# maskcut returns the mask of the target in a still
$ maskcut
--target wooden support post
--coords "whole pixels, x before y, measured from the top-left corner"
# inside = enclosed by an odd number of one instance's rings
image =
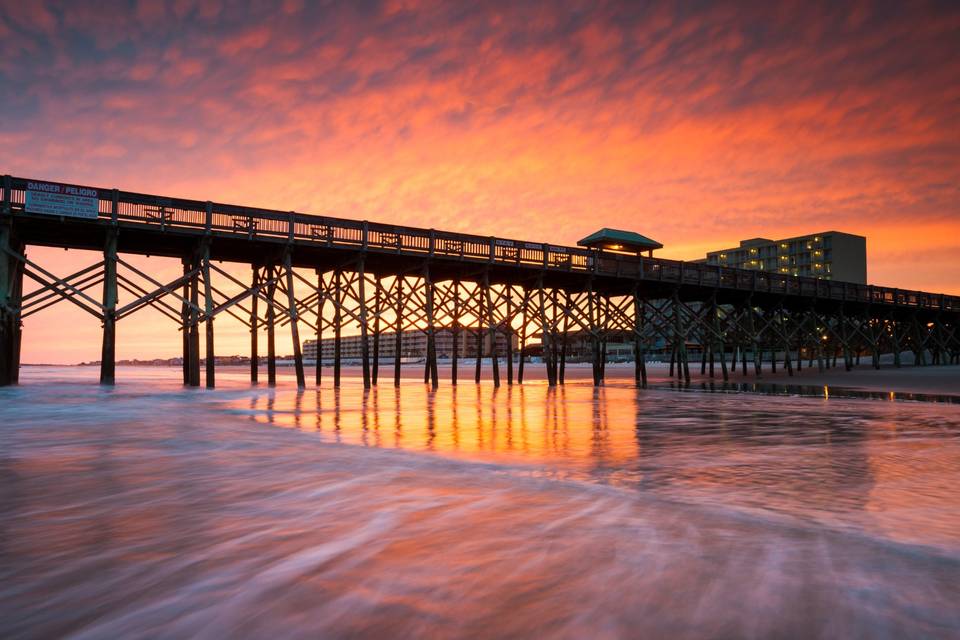
[[[189,385],[196,388],[200,386],[200,345],[199,325],[200,321],[199,312],[199,258],[195,251],[191,259],[190,296],[190,378]]]
[[[818,363],[818,369],[819,373],[825,372],[823,345],[824,342],[822,338],[821,328],[818,325],[818,318],[812,305],[810,311],[816,347],[816,355]]]
[[[481,372],[483,348],[483,319],[486,315],[484,301],[484,296],[480,286],[476,286],[477,298],[477,306],[479,309],[477,316],[476,341],[475,383],[479,385],[481,377]]]
[[[729,378],[725,356],[725,344],[721,330],[719,318],[719,308],[716,302],[716,293],[714,294],[713,315],[712,320],[714,332],[714,337],[717,353],[720,363],[723,381],[727,382]]]
[[[714,335],[712,335],[709,329],[716,330],[715,318],[717,317],[716,293],[714,292],[713,299],[709,309],[710,319],[710,326],[704,320],[704,335],[707,338],[703,340],[704,347],[709,349],[709,376],[711,379],[715,377],[715,373],[714,369],[718,338]]]
[[[23,286],[25,265],[18,260],[14,260],[10,269],[12,276],[12,281],[10,285],[10,300],[14,309],[13,318],[12,344],[10,350],[10,356],[8,368],[11,384],[15,385],[19,383],[19,377],[21,358],[22,335],[23,331],[21,306],[23,299]],[[13,246],[18,254],[26,256],[25,246],[23,242],[15,242]]]
[[[429,347],[428,343],[423,363],[424,364],[423,371],[423,384],[429,384],[430,380],[430,368]],[[429,343],[429,337],[428,332],[425,332],[425,336],[427,337],[427,342]]]
[[[380,353],[380,332],[381,296],[381,281],[379,276],[375,276],[374,281],[375,285],[374,304],[373,350],[373,357],[371,377],[372,386],[376,386],[378,382]]]
[[[275,300],[277,284],[277,276],[275,264],[271,263],[267,268],[268,285],[267,290],[267,312],[266,316],[267,334],[267,363],[268,385],[272,387],[276,386],[276,372],[275,329],[276,321]]]
[[[551,291],[549,298],[552,309],[550,316],[550,354],[549,365],[553,371],[553,379],[559,383],[559,357],[560,353],[559,346],[559,329],[560,325],[558,317],[558,312],[559,306],[558,302],[559,290],[554,287]]]
[[[513,352],[512,343],[513,331],[512,324],[513,316],[512,293],[512,285],[507,284],[506,287],[506,319],[504,325],[505,347],[505,351],[507,371],[507,382],[508,386],[512,386],[513,382]]]
[[[252,275],[251,288],[253,292],[251,299],[250,324],[251,343],[250,362],[250,379],[252,384],[258,384],[259,367],[258,344],[259,323],[258,308],[259,297],[260,275],[259,266],[256,264],[252,264]]]
[[[926,366],[925,347],[920,322],[917,313],[913,312],[911,322],[913,330],[914,353],[915,357],[914,366]],[[876,340],[875,335],[872,331],[871,336],[873,340],[871,347],[873,352],[874,368],[879,369],[878,356],[878,349],[876,345]]]
[[[709,343],[706,338],[706,333],[705,329],[701,328],[700,335],[701,356],[700,359],[700,375],[705,377],[707,369],[708,347]]]
[[[748,301],[746,308],[749,322],[747,324],[750,336],[751,348],[754,364],[754,372],[756,377],[761,377],[762,371],[761,361],[762,357],[760,344],[755,325],[755,311],[751,297]],[[746,367],[744,361],[744,373],[746,373]]]
[[[394,372],[394,387],[400,387],[401,367],[402,343],[404,300],[403,299],[403,276],[399,274],[396,278],[396,327],[394,339],[395,343]]]
[[[342,271],[338,268],[334,273],[334,298],[335,302],[334,311],[334,387],[339,389],[341,380],[341,354],[342,308],[345,298],[342,289]]]
[[[431,387],[435,391],[438,387],[438,375],[435,333],[434,307],[435,287],[431,277],[429,263],[424,269],[425,296],[427,320],[428,324],[427,329],[427,365],[429,373],[429,379]]]
[[[600,376],[601,384],[605,379],[605,367],[607,360],[607,347],[608,343],[607,328],[600,329],[604,334],[601,340]]]
[[[364,389],[370,389],[371,383],[370,358],[368,336],[368,318],[366,298],[366,282],[365,261],[362,257],[358,264],[358,293],[360,325],[361,357],[362,379]]]
[[[107,230],[107,236],[103,254],[104,258],[103,277],[103,329],[100,374],[100,384],[111,385],[115,384],[116,336],[116,311],[118,294],[117,273],[117,231],[114,226]]]
[[[780,325],[782,333],[785,338],[783,343],[784,349],[784,365],[790,377],[794,376],[791,354],[791,346],[789,340],[789,333],[782,305],[779,310],[780,321]]]
[[[600,386],[601,382],[600,363],[600,348],[598,332],[598,327],[599,309],[597,304],[596,295],[593,289],[593,283],[591,278],[588,284],[588,299],[589,329],[591,341],[592,353],[592,366],[593,382],[594,386]]]
[[[725,343],[721,337],[719,343],[719,357],[723,381],[725,382],[729,381],[729,376],[726,359],[725,358]],[[715,325],[718,333],[722,336],[720,332],[719,320]]]
[[[205,327],[206,375],[206,387],[210,389],[215,388],[215,360],[214,337],[213,293],[210,270],[210,250],[209,241],[205,241],[202,250],[202,269],[204,285],[205,303]]]
[[[563,385],[565,382],[565,368],[567,356],[568,343],[569,321],[570,314],[569,311],[570,299],[569,292],[564,289],[563,294],[564,299],[562,336],[561,340],[560,349],[558,377],[558,384]]]
[[[295,372],[298,389],[305,389],[305,376],[298,324],[298,314],[294,286],[292,259],[291,251],[288,249],[284,255],[284,266],[286,278],[286,285],[293,351],[294,355]]]
[[[18,279],[22,281],[22,271],[15,260],[7,252],[15,249],[10,220],[0,219],[0,386],[8,386],[16,383],[19,366],[18,347],[20,316],[18,309],[20,305],[16,291],[18,287]],[[8,188],[4,187],[5,202],[4,207],[8,207]]]
[[[680,367],[682,366],[683,379],[686,384],[690,384],[689,360],[686,345],[686,333],[681,315],[682,315],[682,307],[679,296],[679,292],[675,290],[673,298],[675,329],[677,342],[678,376]]]
[[[608,326],[610,316],[609,311],[609,296],[603,296],[603,315],[598,320],[598,329],[601,334],[600,380],[602,384],[605,379],[605,367],[607,359],[608,330]]]
[[[188,386],[191,380],[190,319],[191,317],[189,301],[190,295],[190,280],[185,278],[183,286],[181,309],[182,366],[183,384]],[[185,257],[181,258],[183,273],[185,277],[189,274],[191,267],[189,259]]]
[[[518,346],[520,352],[518,365],[517,382],[522,385],[524,375],[525,355],[527,331],[528,319],[528,310],[530,294],[529,289],[524,287],[523,305],[521,313],[521,317],[520,340]]]
[[[643,340],[645,307],[643,302],[640,297],[638,288],[635,284],[633,292],[634,306],[634,347],[635,369],[635,383],[643,388],[647,388],[647,374],[645,364],[644,342]]]
[[[316,269],[315,274],[317,278],[316,292],[317,298],[317,323],[315,332],[316,346],[315,379],[315,385],[319,387],[322,381],[323,351],[323,335],[324,313],[326,301],[326,293],[323,280],[323,273],[320,269]]]
[[[490,344],[490,349],[493,379],[495,387],[500,387],[500,381],[497,342],[496,327],[494,319],[494,307],[492,303],[489,278],[489,273],[484,271],[483,284],[485,298],[486,318],[487,327]]]
[[[549,323],[546,312],[546,297],[542,274],[538,280],[537,284],[538,296],[538,303],[542,341],[542,349],[545,362],[548,381],[548,386],[552,387],[556,386],[556,369],[553,365],[552,336],[552,328]]]
[[[901,357],[902,346],[901,348],[901,323],[896,320],[891,320],[891,329],[893,346],[894,364],[896,368],[901,368],[902,364]]]
[[[852,368],[852,359],[849,346],[848,323],[845,312],[845,307],[841,305],[839,317],[841,326],[841,337],[845,370],[849,372]]]
[[[452,386],[457,386],[458,368],[458,358],[460,342],[460,319],[459,280],[454,280],[452,287],[453,305],[452,332],[451,374],[451,382]]]

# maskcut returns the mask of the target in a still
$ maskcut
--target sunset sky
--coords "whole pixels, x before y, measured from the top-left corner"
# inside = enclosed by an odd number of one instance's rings
[[[636,230],[665,244],[660,256],[691,259],[755,235],[775,238],[831,229],[867,235],[870,282],[960,295],[960,3],[758,3],[753,7],[703,3],[284,2],[274,3],[168,1],[48,3],[0,0],[0,173],[98,186],[568,244],[603,226]],[[69,362],[99,358],[99,324],[61,305],[26,321],[23,361]],[[134,326],[119,325],[119,357],[178,355],[177,332],[148,313]],[[62,274],[98,259],[90,253],[29,249],[30,256]],[[237,326],[218,345],[219,353],[244,353],[246,338]]]

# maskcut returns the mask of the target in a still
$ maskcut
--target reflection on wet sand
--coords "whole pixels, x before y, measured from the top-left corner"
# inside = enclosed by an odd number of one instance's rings
[[[471,460],[522,463],[554,476],[625,486],[722,505],[756,509],[831,522],[841,515],[841,525],[856,519],[857,526],[876,527],[905,540],[914,540],[916,521],[891,508],[889,491],[875,485],[874,470],[881,460],[888,477],[890,464],[905,447],[937,448],[925,454],[922,468],[910,470],[911,477],[960,459],[956,430],[941,439],[938,407],[925,405],[881,404],[833,399],[799,399],[794,396],[690,395],[613,386],[568,385],[557,389],[540,384],[500,388],[477,386],[443,388],[434,392],[417,383],[365,391],[357,386],[301,392],[290,389],[261,389],[241,402],[254,422],[315,432],[321,441],[439,453]],[[960,519],[954,510],[943,513],[927,525],[927,534],[955,541]],[[948,488],[933,475],[925,480],[940,499],[946,499]],[[908,420],[896,439],[882,426]],[[391,434],[381,434],[381,423],[394,425]],[[883,496],[883,510],[873,504]]]

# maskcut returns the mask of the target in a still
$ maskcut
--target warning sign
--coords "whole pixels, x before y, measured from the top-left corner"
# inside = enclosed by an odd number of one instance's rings
[[[92,188],[55,183],[39,182],[28,182],[26,191],[25,210],[30,213],[93,219],[98,217],[99,203],[97,190]]]

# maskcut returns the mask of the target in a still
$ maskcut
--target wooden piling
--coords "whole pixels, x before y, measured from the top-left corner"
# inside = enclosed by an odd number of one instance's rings
[[[7,386],[15,384],[15,378],[14,371],[19,369],[19,363],[16,357],[16,334],[19,323],[18,315],[14,307],[19,305],[15,299],[13,280],[18,269],[12,256],[7,253],[13,249],[12,224],[8,219],[0,219],[0,386]],[[5,186],[4,191],[5,209],[8,205],[8,192]],[[4,212],[4,218],[8,217],[8,212]]]
[[[452,329],[451,375],[451,382],[452,386],[457,386],[458,370],[458,360],[460,341],[460,317],[459,280],[454,279],[452,286],[453,306]]]
[[[339,389],[341,380],[341,354],[342,306],[345,298],[342,286],[342,271],[338,268],[334,273],[334,302],[335,300],[334,312],[334,387]]]
[[[204,310],[205,322],[206,387],[210,389],[215,388],[215,360],[214,337],[213,296],[210,268],[210,252],[209,241],[203,243],[202,256],[202,271],[204,284],[205,312]]]
[[[485,315],[484,296],[480,286],[477,286],[476,293],[478,298],[477,305],[479,308],[479,313],[477,314],[476,345],[475,378],[475,384],[480,384],[483,349],[483,324]]]
[[[493,380],[495,388],[500,386],[500,379],[496,333],[496,327],[494,319],[494,308],[492,303],[489,276],[488,272],[484,272],[483,284],[485,299],[487,329],[490,342],[490,348]]]
[[[593,283],[591,278],[588,284],[588,301],[589,329],[591,342],[593,382],[594,386],[600,386],[601,380],[599,363],[600,357],[600,349],[598,332],[599,316],[599,311],[595,293],[593,289]]]
[[[361,354],[361,363],[363,387],[367,389],[371,388],[370,351],[369,353],[368,330],[368,316],[366,300],[366,281],[365,262],[362,258],[358,263],[358,277],[357,294],[359,303]]]
[[[635,369],[635,383],[643,388],[647,388],[647,374],[645,364],[644,342],[643,339],[645,307],[644,303],[640,297],[638,288],[635,286],[633,291],[634,307],[634,347]]]
[[[189,384],[193,387],[200,387],[200,344],[199,325],[200,321],[199,312],[199,261],[198,256],[195,252],[191,259],[190,298],[190,379]]]
[[[553,356],[551,348],[551,333],[552,329],[549,324],[546,313],[546,297],[542,275],[538,279],[537,286],[542,342],[541,342],[548,380],[548,386],[553,387],[557,385],[556,374],[556,370],[553,366]]]
[[[259,265],[253,263],[251,286],[252,293],[251,298],[250,325],[250,379],[252,384],[258,384],[259,370],[258,341],[259,325],[258,307],[259,299],[260,277]]]
[[[295,373],[298,389],[305,389],[305,376],[298,324],[298,313],[293,280],[293,271],[291,251],[287,250],[284,256],[284,267],[286,278],[286,285],[293,351],[294,357]]]
[[[570,302],[570,296],[569,291],[563,290],[564,303],[563,310],[563,324],[560,348],[558,378],[558,384],[563,385],[565,382],[565,370],[567,355],[569,334]]]
[[[324,313],[326,301],[323,273],[320,269],[316,269],[315,274],[317,277],[316,292],[317,298],[317,321],[315,333],[316,345],[315,380],[315,385],[319,387],[322,381],[323,351],[323,335]]]
[[[394,371],[394,387],[400,387],[401,369],[402,341],[404,304],[403,295],[403,283],[404,277],[401,275],[397,275],[395,280],[396,290],[396,305],[395,334],[394,338],[395,344]]]
[[[12,330],[9,361],[8,367],[10,384],[15,385],[19,383],[19,378],[21,358],[21,346],[23,331],[20,311],[12,311]],[[10,288],[10,301],[14,309],[18,309],[22,306],[24,274],[25,265],[18,260],[13,260],[11,265],[12,281]],[[17,253],[26,256],[25,245],[21,242],[14,242],[14,248]]]
[[[520,337],[518,347],[520,353],[519,358],[517,374],[517,382],[522,385],[524,376],[525,355],[528,319],[528,310],[530,294],[529,289],[525,287],[524,290],[523,305],[521,313],[521,320]]]
[[[272,387],[276,386],[276,347],[275,340],[276,318],[275,302],[277,283],[277,278],[276,267],[272,262],[267,268],[268,285],[267,286],[267,310],[266,317],[267,339],[267,363],[268,385]]]
[[[184,256],[181,260],[183,273],[184,277],[181,306],[182,371],[184,385],[189,385],[191,380],[190,325],[190,280],[186,278],[191,271],[190,260]]]
[[[434,305],[435,291],[435,286],[432,280],[429,265],[428,263],[424,270],[425,297],[427,321],[427,352],[426,357],[429,374],[430,387],[435,391],[438,387],[438,374],[435,332]]]
[[[374,303],[373,349],[373,358],[371,376],[371,382],[374,387],[378,382],[380,353],[380,332],[381,296],[381,281],[379,276],[374,276],[374,282],[375,286]]]
[[[506,311],[506,317],[504,325],[505,345],[505,352],[507,371],[507,382],[508,386],[512,386],[513,382],[513,354],[512,343],[513,331],[512,324],[513,316],[512,293],[512,285],[507,284],[506,287],[505,297]]]
[[[689,384],[690,380],[689,363],[688,355],[686,345],[686,334],[681,314],[681,307],[679,294],[676,290],[673,295],[673,311],[675,327],[675,339],[677,346],[677,361],[678,377],[680,376],[682,368],[682,376],[685,383]]]
[[[118,295],[117,272],[117,231],[115,227],[111,227],[107,232],[106,241],[103,254],[104,261],[103,272],[103,328],[100,373],[100,384],[112,386],[115,382],[116,328],[116,311]]]

